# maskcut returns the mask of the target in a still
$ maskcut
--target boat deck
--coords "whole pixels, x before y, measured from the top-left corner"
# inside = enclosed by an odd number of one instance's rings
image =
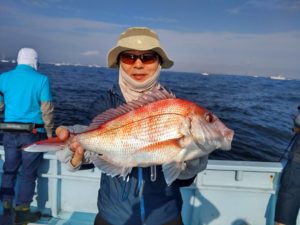
[[[43,215],[41,219],[39,221],[32,223],[27,224],[29,225],[93,225],[94,219],[96,214],[92,213],[74,212],[72,213],[65,213],[67,214],[63,216],[65,218],[55,218],[48,215]],[[14,219],[13,215],[1,215],[0,218],[0,225],[14,225],[13,221]]]

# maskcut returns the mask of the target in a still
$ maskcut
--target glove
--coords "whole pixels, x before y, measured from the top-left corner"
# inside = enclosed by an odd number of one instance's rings
[[[185,162],[185,166],[184,170],[180,173],[177,179],[181,179],[184,180],[189,179],[193,177],[197,174],[205,169],[207,165],[208,159],[208,155],[195,159],[191,160]]]
[[[84,155],[82,161],[80,161],[80,163],[75,166],[73,166],[71,162],[74,156],[74,152],[70,150],[68,145],[66,145],[63,150],[59,151],[56,152],[56,156],[59,161],[65,164],[67,170],[72,171],[74,171],[79,170],[82,164],[87,164],[91,163],[91,159],[96,154],[92,152],[86,152],[85,150]],[[79,125],[75,125],[73,126],[63,127],[70,131],[70,133],[79,133],[84,132],[87,128],[87,126]]]

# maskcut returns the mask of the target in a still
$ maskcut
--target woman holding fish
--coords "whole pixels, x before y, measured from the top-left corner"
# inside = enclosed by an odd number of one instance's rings
[[[101,96],[101,109],[98,113],[107,109],[119,106],[95,117],[91,125],[87,128],[88,132],[73,136],[72,133],[84,132],[82,127],[58,127],[56,131],[57,136],[63,141],[68,140],[70,151],[62,151],[58,152],[60,159],[68,165],[71,170],[77,170],[86,163],[92,162],[103,171],[101,178],[101,186],[98,197],[98,207],[99,211],[95,219],[94,225],[110,224],[119,225],[123,224],[172,225],[183,224],[181,216],[182,202],[180,187],[191,185],[197,173],[206,168],[208,154],[218,148],[230,149],[233,132],[227,128],[211,113],[189,102],[178,100],[164,89],[159,82],[160,68],[170,68],[173,64],[160,44],[157,34],[148,28],[138,27],[132,27],[120,35],[117,45],[108,52],[108,67],[119,69],[119,86]],[[203,133],[194,135],[198,125],[199,120],[210,125],[206,130],[212,139],[206,137]],[[98,139],[99,132],[102,139]],[[195,113],[190,117],[190,112]],[[109,141],[104,141],[103,136]]]

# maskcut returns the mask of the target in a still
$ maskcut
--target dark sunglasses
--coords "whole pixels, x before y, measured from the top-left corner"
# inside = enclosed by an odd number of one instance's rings
[[[158,60],[158,55],[155,53],[146,53],[138,55],[130,53],[121,53],[120,55],[120,59],[123,63],[131,65],[135,63],[135,61],[139,58],[142,62],[142,63],[146,64],[150,64],[156,62],[157,58]]]

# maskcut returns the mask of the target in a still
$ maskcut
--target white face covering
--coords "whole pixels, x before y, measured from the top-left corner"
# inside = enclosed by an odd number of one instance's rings
[[[23,48],[18,51],[18,56],[17,60],[18,64],[24,64],[30,66],[36,70],[37,70],[38,59],[38,55],[36,51],[34,49],[30,48]]]
[[[142,94],[154,88],[155,87],[159,89],[160,85],[158,81],[160,74],[161,68],[160,64],[158,67],[153,76],[142,82],[139,82],[130,77],[123,69],[121,65],[120,64],[119,71],[119,82],[120,88],[124,97],[126,101],[126,102],[131,101],[136,99]]]

